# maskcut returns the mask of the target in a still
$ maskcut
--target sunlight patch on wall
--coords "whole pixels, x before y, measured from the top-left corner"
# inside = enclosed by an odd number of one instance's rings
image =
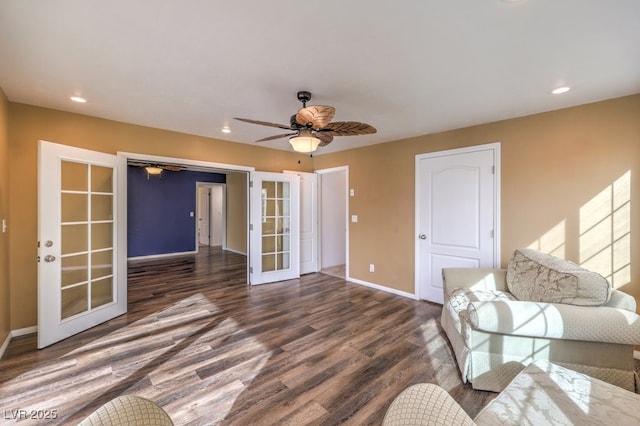
[[[565,257],[566,241],[566,220],[563,220],[550,229],[539,238],[530,244],[528,248],[553,255],[554,256],[564,259]]]
[[[606,277],[612,284],[614,288],[618,288],[630,282],[631,268],[631,170],[627,172],[581,207],[579,216],[580,222],[580,262],[581,266],[599,273]]]

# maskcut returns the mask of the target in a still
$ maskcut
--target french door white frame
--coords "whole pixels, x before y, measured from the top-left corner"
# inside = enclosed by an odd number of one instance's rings
[[[420,233],[420,203],[418,203],[422,189],[420,179],[420,160],[424,159],[441,157],[459,154],[473,153],[480,151],[492,150],[494,155],[494,207],[494,222],[493,226],[494,232],[494,245],[493,249],[494,263],[493,267],[496,268],[500,266],[501,252],[501,161],[501,144],[497,142],[486,144],[416,155],[415,160],[415,215],[414,238],[415,242],[414,247],[415,265],[414,288],[414,293],[419,301],[422,297],[419,286],[420,243],[418,236]]]
[[[250,249],[250,276],[249,281],[251,285],[263,284],[292,279],[299,278],[300,264],[299,252],[300,240],[299,225],[300,179],[298,174],[265,172],[252,172],[250,176],[251,181],[250,190]],[[275,261],[273,268],[265,270],[263,266],[264,254],[264,237],[274,237],[282,236],[289,244],[281,250],[273,248],[274,255],[280,254],[284,259],[288,255],[288,262],[283,261],[282,268],[275,266]],[[268,223],[267,217],[271,218],[273,224],[278,219],[282,220],[284,228],[284,218],[288,218],[288,226],[279,231],[275,229],[267,235],[263,233],[263,222]],[[274,184],[273,196],[267,199],[266,191],[263,186],[263,182],[282,183],[286,194],[279,193]],[[269,216],[269,204],[267,200],[272,200],[274,212]],[[280,212],[276,206],[278,199],[282,204]]]
[[[122,176],[127,172],[122,158],[110,154],[39,140],[38,147],[38,277],[37,283],[38,315],[37,323],[38,348],[43,348],[127,312],[126,233],[126,204],[121,206],[120,201],[126,199],[126,181]],[[111,290],[112,298],[110,302],[97,307],[91,307],[91,299],[88,295],[87,308],[78,314],[64,318],[61,308],[63,245],[62,227],[64,224],[62,203],[60,195],[63,191],[62,176],[62,164],[65,162],[82,164],[90,167],[88,177],[93,167],[106,167],[112,169],[112,189],[109,194],[94,191],[94,194],[111,195],[112,208],[110,212],[112,216],[111,246],[107,248],[113,252],[111,260]],[[87,212],[91,211],[93,185],[87,181],[86,190],[78,192],[87,195]],[[78,253],[66,253],[70,256],[82,255],[83,251],[91,259],[91,254],[99,252],[89,242],[84,250]],[[94,223],[106,222],[98,220],[94,222],[91,216],[88,212],[86,218],[79,223],[87,227]],[[92,285],[91,273],[88,273],[86,282],[76,284],[87,286],[89,290]],[[87,262],[87,269],[91,268],[91,260]],[[87,231],[87,235],[91,235],[91,231]]]

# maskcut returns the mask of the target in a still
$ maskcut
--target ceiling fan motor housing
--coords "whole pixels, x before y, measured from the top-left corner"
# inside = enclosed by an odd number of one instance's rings
[[[298,100],[304,104],[309,101],[311,100],[311,93],[308,91],[299,91],[297,94],[297,96]],[[306,107],[306,105],[303,105],[303,107]]]

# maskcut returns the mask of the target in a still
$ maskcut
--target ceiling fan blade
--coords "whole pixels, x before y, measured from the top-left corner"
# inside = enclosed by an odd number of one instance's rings
[[[335,114],[335,108],[328,106],[309,106],[299,110],[296,115],[296,122],[302,126],[306,126],[310,123],[313,128],[318,129],[324,127],[331,122]]]
[[[330,134],[321,132],[318,132],[314,134],[319,138],[321,142],[320,142],[319,146],[325,146],[332,142],[334,136]]]
[[[173,165],[161,165],[160,168],[170,171],[175,172],[182,170],[182,167]]]
[[[326,132],[331,135],[336,136],[344,136],[363,135],[376,133],[377,131],[374,127],[368,124],[359,122],[349,121],[344,121],[342,122],[333,122],[320,129],[321,132]]]
[[[295,133],[290,133],[277,135],[263,138],[256,141],[257,142],[261,142],[273,140],[281,138],[290,136],[297,135],[297,132],[293,132]]]
[[[274,127],[287,130],[292,130],[290,126],[274,123],[262,121],[243,118],[240,118],[234,117],[234,119],[245,122],[253,124],[263,125],[265,126]]]

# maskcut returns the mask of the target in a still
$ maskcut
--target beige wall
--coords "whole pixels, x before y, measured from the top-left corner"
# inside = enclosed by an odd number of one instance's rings
[[[5,219],[9,220],[9,175],[8,122],[8,101],[2,89],[0,87],[0,220]],[[0,229],[0,347],[6,339],[11,329],[10,325],[9,278],[9,233],[1,233]]]
[[[227,249],[240,253],[247,254],[247,226],[248,222],[247,211],[247,181],[248,177],[247,173],[228,173],[226,176],[227,200]]]
[[[12,177],[9,188],[9,214],[11,218],[10,247],[10,288],[11,312],[10,325],[13,330],[37,325],[36,301],[37,297],[36,269],[37,243],[37,143],[39,139],[114,154],[119,151],[131,152],[254,167],[262,171],[281,171],[285,169],[308,171],[312,170],[311,158],[305,155],[167,131],[9,102],[9,154],[11,159],[9,170]]]
[[[541,114],[325,155],[308,156],[132,125],[9,102],[9,152],[10,158],[9,215],[11,219],[10,246],[10,271],[11,329],[36,325],[36,210],[37,140],[41,139],[111,153],[125,151],[251,166],[263,171],[300,170],[304,171],[349,165],[350,188],[356,189],[356,196],[350,199],[350,213],[359,215],[359,223],[350,223],[350,273],[354,278],[414,293],[414,161],[417,154],[499,141],[502,145],[502,265],[506,263],[514,248],[533,245],[580,263],[585,256],[590,258],[591,266],[608,276],[612,275],[612,262],[619,271],[615,278],[616,286],[640,299],[640,274],[636,265],[640,264],[640,239],[636,237],[640,231],[640,215],[626,212],[630,205],[636,211],[640,196],[640,94],[628,97]],[[368,273],[369,263],[376,264],[376,272]]]
[[[350,184],[356,195],[350,198],[350,215],[359,215],[358,223],[349,223],[350,273],[354,278],[414,293],[414,253],[415,233],[414,226],[415,156],[424,153],[501,141],[502,157],[501,262],[504,267],[514,248],[532,246],[586,265],[613,279],[614,285],[640,299],[640,218],[640,206],[640,94],[632,96],[541,114],[461,129],[331,154],[314,156],[314,169],[348,165]],[[367,272],[369,263],[377,265],[374,273]]]

